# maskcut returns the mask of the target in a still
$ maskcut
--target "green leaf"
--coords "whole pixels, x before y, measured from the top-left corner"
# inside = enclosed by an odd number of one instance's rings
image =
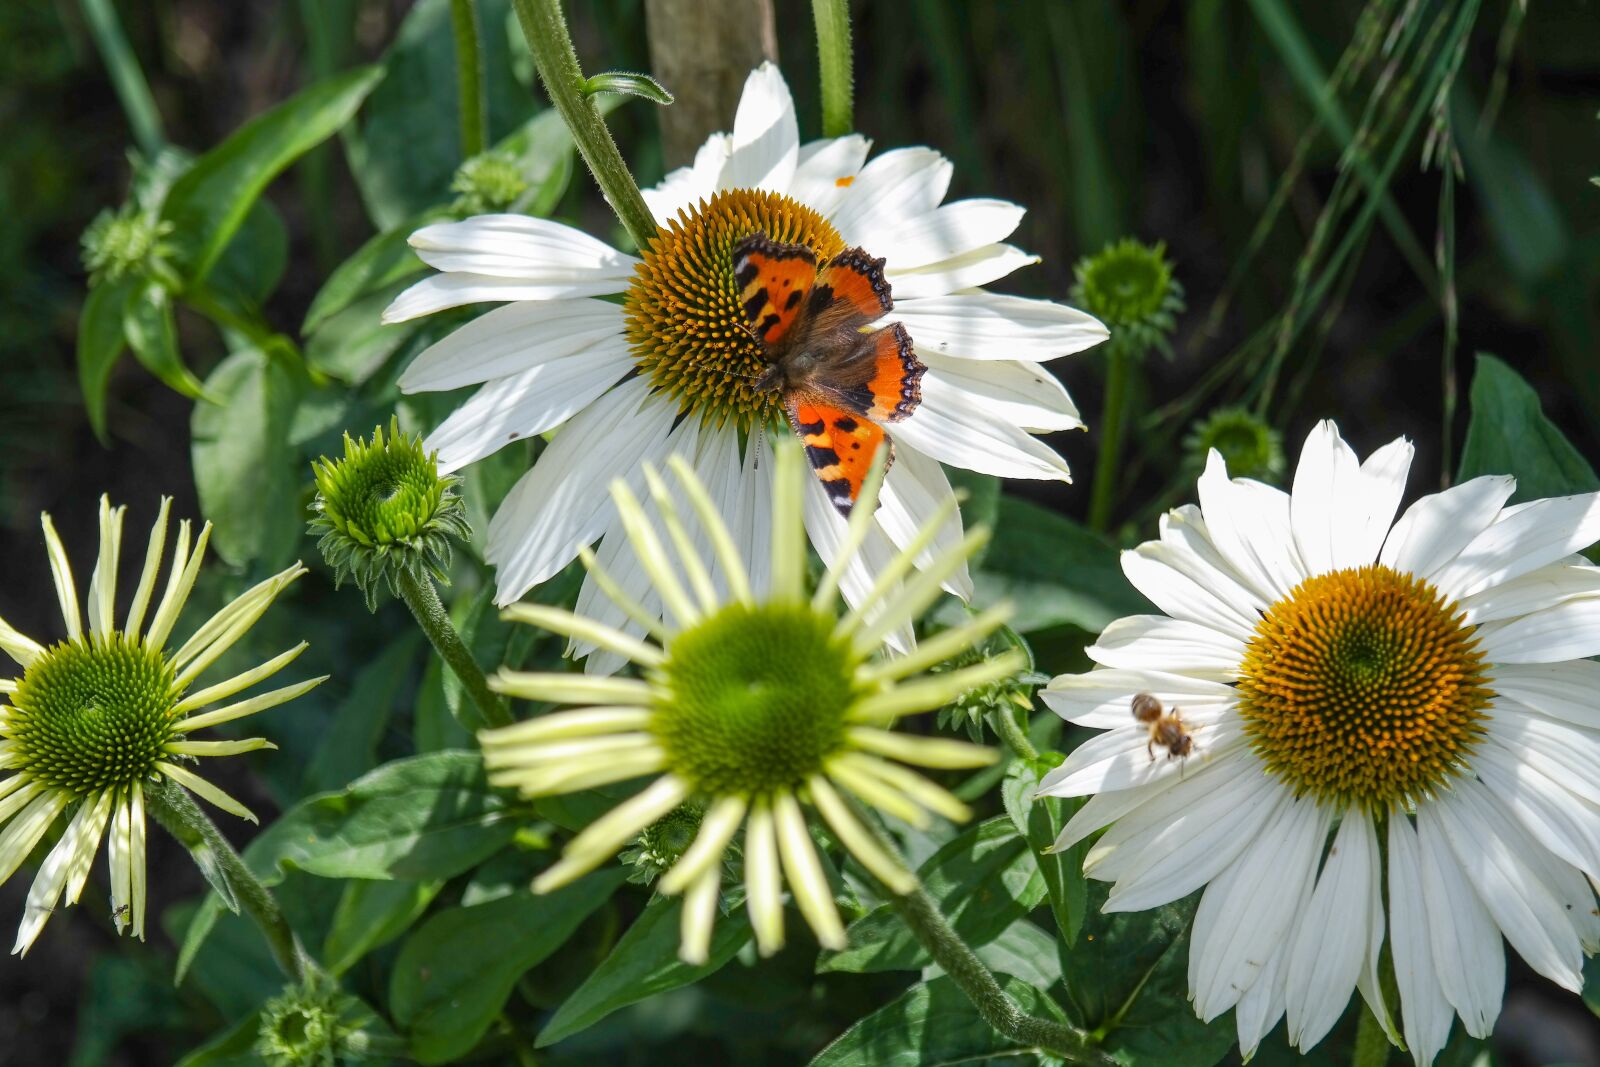
[[[106,423],[106,398],[112,371],[125,346],[124,311],[141,283],[140,279],[131,276],[92,287],[83,305],[78,324],[77,359],[80,388],[90,424],[102,444],[110,444]]]
[[[1209,1067],[1220,1060],[1233,1045],[1236,1034],[1228,1018],[1206,1025],[1196,1017],[1188,999],[1187,968],[1191,925],[1199,893],[1175,903],[1142,912],[1104,914],[1102,910],[1110,888],[1104,882],[1088,883],[1088,911],[1079,940],[1062,943],[1063,977],[1068,989],[1068,1013],[1084,1030],[1106,1030],[1103,1048],[1128,1067]]]
[[[260,1030],[260,1010],[247,1015],[203,1045],[195,1049],[178,1061],[175,1067],[259,1067],[262,1058],[255,1052]]]
[[[345,307],[327,316],[308,338],[305,349],[306,361],[318,370],[349,384],[364,384],[383,368],[393,354],[422,330],[437,329],[432,322],[384,323],[381,317],[383,310],[409,283],[402,279],[357,298]]]
[[[894,1001],[857,1022],[811,1061],[811,1067],[936,1067],[995,1062],[1004,1057],[1019,1057],[1012,1062],[1045,1063],[1037,1051],[997,1032],[980,1016],[976,1008],[949,977],[941,977],[913,986]],[[1062,1020],[1062,1012],[1043,992],[1017,979],[999,975],[1000,986],[1028,1014]]]
[[[253,348],[231,354],[213,370],[204,387],[216,403],[196,405],[191,416],[191,453],[201,510],[215,524],[210,544],[223,560],[238,567],[259,559],[272,569],[289,560],[304,531],[304,516],[297,497],[307,478],[287,441],[303,384],[284,367]]]
[[[1096,634],[1117,617],[1153,611],[1148,602],[1128,583],[1121,570],[1118,551],[1106,541],[1063,516],[1021,499],[1001,496],[995,528],[982,571],[975,575],[976,603],[983,607],[1010,598],[1019,606],[1011,626],[1022,634],[1067,623]]]
[[[1062,979],[1057,938],[1025,917],[1015,922],[991,942],[975,949],[975,954],[994,972],[1013,976],[1041,989],[1048,990]],[[942,968],[934,963],[924,970],[924,978],[928,979],[944,973]]]
[[[407,633],[386,648],[355,675],[349,695],[340,703],[304,775],[304,793],[316,793],[341,788],[376,765],[378,744],[388,723],[397,701],[412,673],[421,643],[420,633]]]
[[[129,344],[140,363],[171,389],[192,399],[202,398],[204,390],[202,384],[182,361],[176,332],[172,299],[167,289],[157,282],[152,281],[125,306],[124,331]]]
[[[580,91],[586,96],[611,93],[639,97],[664,106],[674,103],[674,96],[659,81],[647,74],[626,72],[607,72],[586,78]]]
[[[331,922],[321,957],[324,966],[334,975],[341,975],[368,953],[404,934],[425,911],[445,883],[441,880],[416,881],[386,881],[352,880],[347,882]]]
[[[206,287],[221,301],[243,317],[250,318],[274,292],[286,269],[288,256],[288,232],[280,214],[267,199],[258,199],[246,215],[238,231],[223,251],[206,280]]]
[[[1584,977],[1583,994],[1584,1001],[1590,1009],[1596,1016],[1600,1018],[1600,956],[1591,956],[1586,958],[1583,973]]]
[[[410,1035],[412,1055],[422,1064],[447,1063],[471,1049],[499,1013],[519,976],[552,954],[575,931],[583,919],[605,903],[624,880],[625,871],[615,867],[595,873],[554,892],[540,896],[523,893],[471,907],[452,908],[434,915],[403,944],[390,981],[390,1008],[397,1024]]]
[[[646,998],[696,982],[722,968],[750,940],[752,933],[744,908],[720,918],[714,928],[708,963],[694,967],[678,959],[682,897],[655,897],[612,950],[576,991],[564,1002],[538,1036],[535,1046],[543,1048],[588,1028],[616,1010]]]
[[[199,158],[190,170],[175,182],[163,202],[162,217],[173,224],[172,261],[192,284],[203,281],[238,230],[263,190],[287,166],[345,125],[383,76],[383,69],[370,66],[347,71],[310,86],[283,103],[246,123],[219,145]]]
[[[993,939],[1047,897],[1046,885],[1029,853],[1029,846],[1005,815],[975,825],[942,846],[919,870],[920,878],[948,921],[970,946],[984,945]],[[818,963],[818,971],[870,972],[920,968],[930,962],[926,951],[887,903],[852,923],[848,929],[850,946],[836,953],[825,953]]]
[[[1593,468],[1541,410],[1538,395],[1514,370],[1493,355],[1478,353],[1470,395],[1471,414],[1458,475],[1459,481],[1486,474],[1511,474],[1518,480],[1513,502],[1600,490],[1600,481]]]
[[[1061,938],[1068,943],[1076,940],[1084,920],[1087,903],[1087,888],[1082,869],[1088,846],[1086,840],[1058,853],[1048,852],[1066,823],[1084,802],[1081,798],[1039,797],[1029,802],[1027,797],[1047,772],[1061,762],[1062,756],[1049,752],[1041,760],[1016,760],[1010,769],[1002,792],[1009,814],[1027,838],[1032,856],[1048,888],[1052,912]]]
[[[302,326],[302,333],[310,336],[329,319],[359,299],[421,273],[427,268],[408,243],[410,235],[422,226],[450,218],[450,212],[441,208],[434,208],[405,220],[396,227],[372,236],[353,254],[335,269],[314,298]]]

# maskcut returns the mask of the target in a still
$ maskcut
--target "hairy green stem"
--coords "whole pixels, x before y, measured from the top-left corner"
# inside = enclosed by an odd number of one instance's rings
[[[1103,533],[1109,525],[1115,490],[1115,481],[1122,443],[1124,417],[1133,358],[1123,345],[1113,342],[1108,348],[1107,382],[1101,422],[1101,441],[1097,457],[1089,517],[1090,528]]]
[[[1014,754],[1024,759],[1036,759],[1039,754],[1011,707],[1005,706],[995,710],[991,718],[997,732]]]
[[[1360,1017],[1352,1058],[1352,1067],[1385,1067],[1389,1059],[1391,1045],[1383,1027],[1363,998]]]
[[[479,28],[475,0],[451,0],[451,22],[455,46],[462,157],[467,160],[484,152],[488,142],[488,115],[484,87],[484,70],[481,55]]]
[[[853,87],[851,33],[847,0],[811,0],[818,46],[822,107],[822,126],[824,137],[838,137],[850,133],[853,128]]]
[[[185,789],[163,777],[159,783],[147,785],[144,792],[146,806],[155,819],[175,838],[195,855],[202,868],[220,870],[239,904],[260,929],[277,963],[290,981],[303,981],[315,967],[286,921],[272,893],[254,874],[238,853]]]
[[[148,159],[152,159],[166,144],[160,117],[147,82],[119,22],[111,0],[80,0],[83,15],[109,75],[140,152]]]
[[[654,219],[595,104],[583,91],[584,78],[560,8],[560,0],[514,0],[514,5],[540,77],[552,101],[569,128],[580,153],[599,187],[638,248],[644,249],[658,230]]]
[[[397,582],[401,595],[428,639],[445,663],[461,682],[477,710],[482,725],[493,727],[508,725],[513,721],[504,700],[489,688],[484,674],[452,623],[431,580],[425,576],[416,576],[402,569],[398,573]],[[475,724],[464,723],[470,728]]]

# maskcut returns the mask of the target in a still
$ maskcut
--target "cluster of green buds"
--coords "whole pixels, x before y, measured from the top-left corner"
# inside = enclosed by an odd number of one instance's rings
[[[1075,282],[1071,294],[1072,303],[1104,322],[1111,330],[1110,344],[1128,355],[1142,356],[1153,348],[1169,358],[1173,355],[1170,339],[1176,325],[1176,318],[1185,308],[1183,288],[1175,276],[1163,242],[1148,246],[1130,237],[1109,244],[1095,255],[1081,258],[1075,266]]]
[[[1022,657],[1019,668],[1007,676],[968,688],[939,711],[938,722],[941,727],[952,729],[963,728],[975,742],[982,742],[984,722],[991,715],[1015,715],[1019,709],[1025,714],[1032,710],[1034,689],[1049,680],[1048,676],[1036,671],[1031,651],[1026,641],[1009,626],[1002,626],[979,642],[931,669],[933,674],[967,669],[1003,657]]]
[[[132,201],[115,208],[107,208],[98,213],[81,236],[82,262],[93,284],[118,281],[124,277],[151,273],[154,266],[164,259],[169,251],[165,239],[172,233],[172,223],[161,219]]]
[[[367,442],[344,436],[344,456],[334,461],[324,457],[313,464],[317,494],[312,506],[311,530],[321,535],[318,547],[335,573],[336,586],[349,577],[362,589],[369,610],[375,610],[379,585],[386,583],[398,597],[402,581],[421,582],[431,578],[447,585],[452,539],[470,537],[465,507],[456,490],[460,478],[438,474],[436,455],[424,451],[421,437],[411,438],[401,432],[397,420],[392,417],[387,439],[380,425]]]
[[[519,210],[533,190],[527,177],[512,154],[489,150],[465,160],[454,173],[450,189],[458,195],[450,208],[455,215],[466,216]]]
[[[692,844],[700,829],[705,813],[704,805],[694,800],[680,805],[640,832],[632,845],[619,854],[619,859],[631,868],[627,881],[642,885],[653,885],[658,878],[678,862]]]
[[[1241,407],[1218,408],[1196,423],[1184,440],[1184,461],[1187,469],[1196,473],[1204,469],[1209,451],[1216,450],[1226,462],[1230,476],[1274,482],[1285,472],[1286,465],[1281,436],[1266,420]]]

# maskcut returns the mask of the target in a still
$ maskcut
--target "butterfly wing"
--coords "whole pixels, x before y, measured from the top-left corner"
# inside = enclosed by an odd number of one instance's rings
[[[816,396],[791,396],[785,406],[789,421],[804,445],[807,458],[833,505],[845,517],[849,516],[879,448],[889,448],[888,461],[893,459],[892,446],[882,428],[858,414],[831,404]]]
[[[898,422],[910,417],[921,401],[920,382],[927,368],[916,356],[909,335],[901,324],[894,323],[879,330],[860,336],[850,354],[816,382],[813,390],[828,401],[878,422]]]
[[[891,288],[883,272],[885,260],[873,258],[860,247],[847,250],[833,257],[817,272],[809,300],[812,314],[817,317],[821,329],[855,330],[882,317],[893,308]]]
[[[816,256],[808,247],[776,242],[764,234],[758,233],[742,240],[735,246],[732,259],[735,280],[747,321],[753,334],[769,348],[779,346],[789,335],[816,278]]]

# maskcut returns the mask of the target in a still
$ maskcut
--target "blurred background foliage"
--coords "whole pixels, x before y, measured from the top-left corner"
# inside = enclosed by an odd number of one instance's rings
[[[854,4],[857,126],[881,148],[930,143],[957,163],[951,196],[1000,195],[1030,208],[1016,241],[1044,258],[1008,289],[1064,299],[1077,259],[1124,235],[1163,242],[1188,295],[1168,359],[1154,354],[1137,367],[1127,445],[1104,535],[1085,528],[1105,365],[1096,351],[1053,364],[1092,424],[1088,434],[1056,435],[1078,484],[972,485],[971,517],[1003,518],[980,579],[985,595],[1027,589],[1023,629],[1047,673],[1078,668],[1086,635],[1140,604],[1116,571],[1115,546],[1150,534],[1158,512],[1187,498],[1193,471],[1174,463],[1195,424],[1219,407],[1250,407],[1295,444],[1314,420],[1331,415],[1362,453],[1402,433],[1418,443],[1413,493],[1456,470],[1517,465],[1525,439],[1467,427],[1473,370],[1484,376],[1475,400],[1539,428],[1539,408],[1568,439],[1540,493],[1589,487],[1600,440],[1600,123],[1600,20],[1591,0],[1337,0],[1313,5],[1281,0],[910,0]],[[422,269],[403,244],[418,221],[482,211],[482,187],[463,186],[446,0],[309,0],[273,2],[48,0],[0,5],[0,259],[0,602],[23,632],[55,633],[36,515],[49,509],[79,559],[92,551],[94,496],[108,490],[145,523],[163,492],[219,525],[197,614],[314,545],[303,535],[310,460],[400,411],[407,426],[428,429],[460,396],[397,397],[398,370],[467,312],[385,328],[377,312]],[[170,910],[148,947],[115,938],[105,910],[86,906],[52,927],[28,961],[0,963],[0,1064],[167,1064],[256,1008],[279,983],[252,930],[225,916],[175,989],[173,963],[204,886],[185,855],[153,837],[153,896]],[[391,599],[370,617],[319,568],[237,656],[309,639],[308,668],[335,679],[264,724],[282,751],[239,761],[225,787],[265,814],[345,784],[383,761],[464,743],[449,708],[461,700]],[[812,973],[814,957],[799,945],[754,972],[727,972],[623,1010],[538,1062],[805,1062],[870,1004],[886,1003],[908,984],[906,971]],[[271,158],[240,156],[233,174],[266,187],[235,220],[210,219],[193,170],[178,243],[217,236],[216,248],[177,247],[175,292],[115,281],[116,314],[89,309],[79,237],[101,212],[159,190],[244,123],[293,97],[289,122],[308,142]],[[516,167],[513,208],[557,217],[624,241],[539,93],[506,0],[479,0],[491,141]],[[435,902],[525,877],[525,840],[459,884],[395,883],[361,892],[290,870],[285,893],[304,937],[344,963],[350,989],[376,1002],[407,925]],[[507,1062],[518,1033],[532,1035],[613,945],[644,899],[621,896],[582,922],[565,950],[523,974],[482,1062]],[[1517,965],[1493,1051],[1501,1063],[1599,1062],[1592,1015]],[[642,0],[571,3],[576,44],[588,70],[650,68]],[[470,550],[458,562],[451,609],[488,664],[554,656],[555,646],[513,637],[488,608],[486,569]],[[821,122],[809,4],[777,0],[779,56],[809,138]],[[631,100],[609,118],[642,185],[664,173],[654,108]],[[476,529],[531,457],[532,443],[507,449],[469,471],[466,493]],[[339,103],[312,108],[298,90],[375,62],[383,75],[345,74]],[[77,365],[84,344],[123,347],[133,356],[95,360],[86,408]],[[349,914],[386,915],[397,927],[352,945]],[[18,913],[25,880],[0,889],[0,917]],[[1022,935],[991,951],[1055,958]],[[552,602],[572,596],[570,573],[537,592]],[[1450,1062],[1471,1062],[1481,1046],[1460,1040]],[[1351,1021],[1319,1052],[1340,1055]],[[1291,1059],[1276,1036],[1261,1060]]]

